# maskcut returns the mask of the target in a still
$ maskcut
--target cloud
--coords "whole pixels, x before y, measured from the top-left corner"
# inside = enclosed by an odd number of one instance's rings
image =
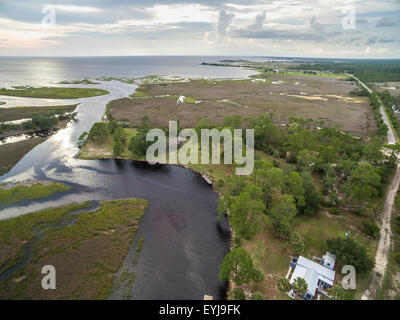
[[[220,10],[218,17],[218,20],[216,26],[216,31],[218,35],[225,35],[228,31],[234,17],[234,14],[227,13],[225,10]]]
[[[357,18],[356,21],[356,25],[363,25],[368,24],[368,20],[366,19],[361,18]]]
[[[94,7],[84,6],[64,5],[56,5],[54,6],[56,10],[71,12],[76,13],[88,13],[101,12],[102,10],[98,8]]]
[[[392,27],[396,24],[394,22],[389,19],[385,18],[381,18],[376,25],[376,27],[380,28],[381,27]]]
[[[258,30],[263,28],[263,24],[266,19],[266,13],[265,11],[257,15],[255,19],[255,23],[250,27]]]
[[[310,25],[311,29],[315,30],[316,31],[323,31],[325,27],[326,26],[317,22],[315,17],[314,15],[310,21]]]

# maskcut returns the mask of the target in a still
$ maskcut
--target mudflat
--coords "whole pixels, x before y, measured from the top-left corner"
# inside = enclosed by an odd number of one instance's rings
[[[272,75],[267,79],[213,81],[203,80],[193,80],[189,82],[181,82],[145,84],[139,88],[137,93],[130,98],[124,98],[111,102],[108,108],[109,113],[114,119],[127,122],[131,125],[137,125],[143,116],[147,115],[155,125],[167,126],[169,120],[179,120],[182,127],[194,127],[201,118],[209,118],[212,123],[221,124],[226,116],[238,115],[254,117],[266,113],[272,113],[272,121],[278,124],[286,124],[290,117],[312,118],[321,120],[325,120],[333,126],[358,136],[366,136],[375,133],[376,126],[372,109],[369,105],[368,99],[363,97],[350,97],[349,92],[355,88],[355,84],[340,78],[282,75]],[[184,95],[187,101],[183,104],[177,104],[177,97]]]

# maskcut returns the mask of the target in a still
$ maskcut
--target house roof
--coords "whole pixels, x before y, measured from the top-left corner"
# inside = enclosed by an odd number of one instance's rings
[[[302,256],[300,256],[297,261],[295,269],[289,281],[291,285],[297,277],[303,278],[307,282],[308,288],[307,292],[313,296],[315,295],[316,290],[318,286],[318,279],[332,286],[334,281],[335,276],[335,272],[332,270],[326,267],[308,259]]]
[[[335,255],[328,252],[326,252],[326,253],[323,257],[324,261],[324,264],[328,264],[332,267],[331,270],[334,267],[336,259],[336,256]]]

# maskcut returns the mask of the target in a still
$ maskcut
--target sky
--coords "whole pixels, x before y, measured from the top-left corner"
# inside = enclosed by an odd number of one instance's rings
[[[400,0],[300,0],[296,1],[240,0],[148,0],[144,1],[130,0],[52,0],[0,0],[0,56],[98,56],[161,55],[270,56],[344,58],[400,58]]]

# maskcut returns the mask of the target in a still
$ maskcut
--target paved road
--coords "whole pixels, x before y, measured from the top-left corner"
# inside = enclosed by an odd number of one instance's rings
[[[381,104],[380,109],[380,113],[384,122],[388,128],[388,132],[387,136],[388,140],[388,144],[395,144],[396,142],[395,136],[393,132],[392,128],[385,112],[383,108],[382,102],[380,100]],[[353,75],[349,74],[345,74],[353,78],[358,81],[360,85],[364,87],[369,93],[372,93],[372,90],[367,86],[363,82]]]
[[[382,223],[380,229],[380,238],[375,258],[375,266],[372,274],[372,278],[369,286],[364,293],[361,299],[363,300],[376,299],[378,293],[382,285],[387,266],[391,243],[391,220],[393,208],[400,182],[400,165],[398,165],[395,175],[393,178],[389,188],[387,192],[384,206],[382,214]],[[396,140],[389,121],[383,108],[382,102],[381,101],[380,111],[382,118],[388,129],[387,137],[388,139],[388,144],[395,144]],[[347,74],[357,80],[370,94],[372,90],[356,77],[353,75]]]

